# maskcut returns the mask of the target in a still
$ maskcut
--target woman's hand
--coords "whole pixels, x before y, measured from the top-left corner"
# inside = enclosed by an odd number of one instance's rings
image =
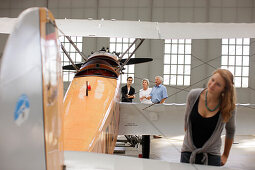
[[[226,164],[228,157],[223,154],[221,157],[221,166],[224,166]]]

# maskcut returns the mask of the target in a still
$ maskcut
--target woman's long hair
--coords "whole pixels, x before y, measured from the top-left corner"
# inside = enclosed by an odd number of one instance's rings
[[[230,119],[232,115],[232,111],[234,110],[236,106],[235,107],[236,101],[236,94],[234,84],[233,78],[234,80],[234,78],[232,74],[229,70],[223,69],[217,69],[217,70],[213,72],[213,75],[217,73],[225,80],[225,86],[224,90],[221,95],[221,103],[220,107],[222,116],[224,122],[226,122]]]

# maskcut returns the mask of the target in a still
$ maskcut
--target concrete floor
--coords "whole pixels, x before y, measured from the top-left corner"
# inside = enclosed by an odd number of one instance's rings
[[[229,168],[231,168],[239,170],[254,170],[255,168],[255,135],[237,135],[239,136],[235,136],[235,140],[231,150],[230,155],[226,164],[224,167]],[[151,146],[150,159],[161,160],[169,162],[179,163],[180,159],[180,151],[182,144],[183,140],[183,136],[178,136],[176,137],[165,137],[158,139],[153,139],[151,136]],[[138,148],[131,148],[129,147],[121,148],[125,150],[125,153],[120,154],[120,152],[118,155],[128,156],[135,157],[139,157],[139,154],[141,154],[141,146],[136,147]],[[222,143],[224,144],[224,136],[222,137],[223,141]],[[222,145],[222,151],[223,149],[224,145],[223,147]]]

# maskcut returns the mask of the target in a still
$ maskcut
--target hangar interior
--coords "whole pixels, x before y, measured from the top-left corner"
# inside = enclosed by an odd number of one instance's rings
[[[185,103],[187,94],[190,89],[201,87],[206,87],[207,78],[217,68],[221,67],[223,63],[230,64],[239,80],[240,87],[236,87],[237,95],[237,103],[247,104],[245,103],[255,104],[255,78],[251,75],[255,75],[255,56],[254,58],[255,48],[254,40],[246,36],[244,41],[243,37],[233,37],[233,39],[210,39],[206,40],[194,39],[187,41],[191,48],[190,54],[182,53],[174,55],[191,56],[190,62],[178,61],[174,64],[177,70],[175,75],[176,79],[180,74],[182,80],[178,86],[176,82],[171,82],[168,76],[173,74],[168,69],[173,66],[167,62],[166,55],[170,56],[167,45],[177,46],[181,44],[183,48],[186,48],[185,44],[186,40],[173,40],[171,44],[166,40],[154,40],[146,39],[145,41],[135,54],[135,57],[140,58],[148,57],[153,58],[153,62],[135,65],[133,70],[129,74],[134,77],[134,82],[133,86],[137,91],[142,88],[140,79],[147,78],[151,81],[150,87],[153,84],[155,76],[161,75],[164,78],[169,97],[165,103]],[[5,17],[16,18],[24,10],[31,7],[47,7],[53,14],[56,19],[74,19],[119,20],[161,22],[202,23],[212,22],[213,23],[255,23],[255,0],[0,0],[0,17]],[[87,56],[103,47],[110,47],[111,42],[111,38],[100,38],[83,37],[79,41],[82,45],[80,46],[83,52]],[[3,53],[8,35],[0,34],[0,60]],[[64,88],[66,92],[70,81],[64,81]],[[254,141],[254,136],[249,136],[247,140]],[[238,56],[242,56],[240,61],[236,57],[232,58],[229,56]],[[223,56],[228,56],[227,62],[222,59]],[[228,52],[224,51],[223,45],[228,48]],[[183,68],[178,72],[179,63]],[[133,102],[139,102],[138,96]],[[181,89],[186,89],[186,91],[177,92]],[[115,39],[123,43],[124,40]],[[182,70],[188,66],[186,72]],[[250,147],[254,150],[254,143]],[[174,42],[181,42],[176,45]],[[183,79],[186,76],[190,78]]]

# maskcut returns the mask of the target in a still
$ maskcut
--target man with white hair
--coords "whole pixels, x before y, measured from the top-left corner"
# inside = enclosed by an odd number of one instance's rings
[[[145,98],[149,100],[151,99],[152,103],[160,104],[164,103],[167,97],[168,97],[167,92],[167,91],[166,87],[162,84],[163,80],[164,79],[160,76],[156,76],[155,79],[155,86],[153,87],[149,97]]]

